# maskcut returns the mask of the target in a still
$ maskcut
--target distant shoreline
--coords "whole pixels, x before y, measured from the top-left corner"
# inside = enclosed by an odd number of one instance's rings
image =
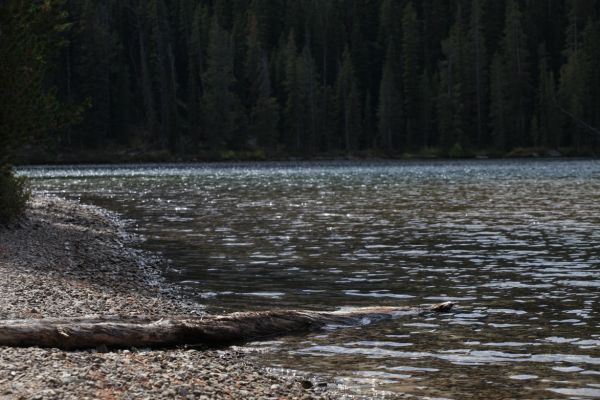
[[[260,149],[256,150],[232,151],[228,150],[218,151],[207,151],[196,154],[173,154],[166,150],[140,150],[125,148],[110,149],[103,151],[92,151],[86,150],[67,152],[58,152],[52,156],[45,153],[29,154],[20,158],[18,165],[23,165],[94,164],[164,163],[201,163],[224,162],[265,162],[334,161],[404,161],[467,160],[488,159],[492,160],[511,159],[597,159],[600,155],[592,151],[577,151],[571,148],[549,149],[537,148],[517,148],[507,152],[479,150],[478,151],[448,150],[437,148],[425,148],[419,151],[402,153],[392,153],[373,150],[351,153],[329,153],[317,154],[309,156],[290,154],[283,152],[267,153]]]

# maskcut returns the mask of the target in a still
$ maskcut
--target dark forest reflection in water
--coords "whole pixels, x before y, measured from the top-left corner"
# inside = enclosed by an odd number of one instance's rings
[[[600,397],[600,163],[595,161],[468,161],[460,162],[431,162],[177,165],[167,166],[78,167],[30,168],[23,172],[34,178],[34,188],[86,200],[117,211],[137,223],[137,231],[145,237],[145,248],[164,252],[171,262],[167,277],[180,283],[213,311],[281,307],[328,309],[356,305],[419,305],[446,300],[458,302],[458,310],[451,315],[389,322],[375,327],[338,330],[301,338],[291,338],[248,346],[253,350],[269,349],[258,356],[274,366],[336,375],[340,382],[363,388],[450,398],[537,398]]]

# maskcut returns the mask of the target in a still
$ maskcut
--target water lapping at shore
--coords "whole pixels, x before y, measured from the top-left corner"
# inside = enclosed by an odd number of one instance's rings
[[[115,215],[99,208],[57,198],[37,195],[32,199],[26,218],[14,226],[0,228],[0,319],[71,317],[95,314],[128,316],[145,315],[153,317],[203,315],[202,305],[186,299],[175,286],[165,282],[159,272],[160,258],[150,256],[128,246],[134,239],[123,230],[123,225]],[[304,377],[277,375],[249,362],[243,354],[235,349],[213,351],[183,348],[170,350],[130,349],[109,352],[105,347],[90,351],[65,352],[54,349],[0,347],[0,398],[256,398],[329,398],[333,396],[326,386],[307,381]]]

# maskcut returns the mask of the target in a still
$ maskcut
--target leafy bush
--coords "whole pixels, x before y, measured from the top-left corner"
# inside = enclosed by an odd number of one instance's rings
[[[10,168],[4,167],[5,168],[0,167],[0,225],[9,223],[14,221],[23,214],[26,204],[26,203],[30,196],[30,192],[24,177],[15,177]]]

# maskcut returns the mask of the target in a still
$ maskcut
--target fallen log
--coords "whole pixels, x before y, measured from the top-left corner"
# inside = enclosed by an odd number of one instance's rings
[[[211,316],[189,319],[170,319],[152,320],[142,317],[121,318],[117,317],[104,317],[10,320],[0,321],[0,346],[26,347],[30,346],[58,348],[68,350],[90,348],[105,346],[109,348],[140,347],[170,347],[180,345],[194,345],[219,346],[235,343],[318,330],[326,327],[363,325],[382,320],[431,312],[447,312],[454,306],[450,301],[425,308],[371,307],[328,312],[285,310],[234,313],[222,316]]]

